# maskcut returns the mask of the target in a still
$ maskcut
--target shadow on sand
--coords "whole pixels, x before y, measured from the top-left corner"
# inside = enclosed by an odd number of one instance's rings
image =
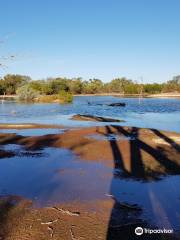
[[[126,165],[116,139],[108,140],[111,147],[114,160],[114,178],[128,178],[143,182],[156,181],[161,179],[156,171],[149,171],[145,167],[143,162],[142,151],[148,154],[164,168],[165,175],[170,174],[176,175],[180,173],[180,166],[168,158],[163,150],[159,148],[155,148],[140,140],[139,135],[139,129],[134,127],[129,130],[125,130],[125,128],[118,126],[106,126],[106,136],[115,132],[119,134],[123,135],[129,139],[130,151],[130,158],[129,169],[127,169]],[[113,182],[112,180],[111,189],[112,196],[115,202],[112,210],[107,233],[107,240],[130,239],[157,239],[180,239],[174,235],[170,234],[155,234],[150,235],[146,234],[139,236],[135,236],[135,228],[137,227],[157,229],[158,227],[152,225],[141,217],[143,209],[135,204],[136,205],[132,205],[122,204],[118,201],[113,193]],[[156,135],[161,138],[166,142],[180,154],[180,146],[173,141],[162,133],[157,130],[152,129],[151,131]],[[140,193],[141,195],[141,189],[139,189]],[[98,127],[97,130],[98,133]]]
[[[165,147],[157,147],[151,146],[141,139],[139,129],[135,127],[129,128],[118,126],[105,126],[105,132],[101,132],[97,126],[96,132],[99,134],[103,134],[108,140],[113,157],[114,163],[114,174],[113,178],[124,179],[132,179],[135,181],[141,181],[146,183],[156,181],[160,181],[163,175],[180,175],[180,166],[177,162],[173,161],[169,158]],[[135,204],[130,205],[117,200],[115,194],[113,194],[113,181],[112,179],[111,188],[111,192],[115,203],[110,216],[106,240],[116,240],[123,239],[121,240],[150,239],[180,239],[174,235],[167,234],[149,235],[136,236],[134,232],[136,227],[152,228],[153,229],[158,227],[151,223],[146,219],[142,217],[143,211],[142,207]],[[47,135],[37,138],[26,138],[16,135],[9,135],[1,140],[0,144],[17,143],[24,145],[28,149],[37,149],[48,146],[53,146],[56,141],[59,141],[59,135]],[[180,146],[167,136],[157,130],[151,129],[151,132],[156,136],[164,141],[168,146],[179,154],[180,152]],[[119,142],[115,139],[108,139],[108,135],[118,134],[127,138],[129,155],[128,162],[123,155],[127,149],[120,149]],[[158,169],[153,169],[153,165],[149,170],[144,161],[144,153],[163,168],[163,174],[158,171]],[[156,206],[156,197],[150,199]],[[81,143],[82,148],[82,143],[85,145],[90,141],[88,140]],[[151,195],[147,188],[146,194],[149,196]],[[144,193],[141,193],[141,189],[139,189],[139,194],[142,194],[142,199]],[[70,150],[73,150],[73,146],[71,146]],[[5,209],[10,209],[6,205]],[[3,217],[3,221],[7,220]]]

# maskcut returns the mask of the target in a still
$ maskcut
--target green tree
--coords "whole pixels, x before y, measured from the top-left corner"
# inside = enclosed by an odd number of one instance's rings
[[[69,91],[69,89],[68,80],[65,78],[54,78],[56,79],[52,79],[48,80],[49,85],[50,83],[49,87],[53,90],[52,91],[53,94],[57,94],[61,91],[63,90],[65,91]]]
[[[69,83],[69,89],[71,93],[76,94],[81,94],[83,91],[83,85],[82,78],[74,78],[70,80]]]
[[[131,88],[130,87],[130,85],[134,84],[133,83],[132,80],[129,80],[123,77],[124,78],[119,78],[113,79],[110,83],[109,87],[110,87],[111,92],[120,93],[125,93],[129,91],[127,89]],[[132,85],[131,87],[132,88]]]
[[[83,84],[83,92],[89,94],[101,93],[103,90],[103,82],[101,80],[97,79],[93,78],[95,79],[91,79],[88,81],[84,81]]]
[[[44,81],[40,80],[35,81],[34,79],[33,81],[29,82],[29,86],[34,90],[39,92],[42,93],[42,90],[44,83],[45,85]]]
[[[176,76],[171,80],[167,81],[167,83],[163,84],[163,92],[180,92],[180,76]]]
[[[5,89],[4,80],[0,79],[0,95],[3,95],[5,93]]]
[[[143,88],[144,86],[144,92],[149,94],[153,94],[160,93],[162,91],[163,85],[161,84],[154,83],[150,84],[144,84]]]
[[[26,84],[31,80],[30,77],[21,75],[7,74],[9,75],[6,75],[3,79],[4,83],[5,93],[11,95],[16,93],[17,88]]]

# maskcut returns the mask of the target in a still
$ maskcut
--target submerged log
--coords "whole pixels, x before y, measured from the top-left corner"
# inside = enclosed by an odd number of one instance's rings
[[[86,121],[90,121],[105,122],[125,122],[122,120],[117,119],[102,117],[98,116],[88,115],[76,114],[78,115],[74,115],[71,119],[73,120]]]
[[[106,104],[109,106],[116,107],[120,106],[121,107],[125,107],[127,105],[124,103],[112,103],[110,104]]]

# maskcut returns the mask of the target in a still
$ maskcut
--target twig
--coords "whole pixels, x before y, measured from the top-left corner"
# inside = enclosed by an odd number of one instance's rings
[[[63,210],[65,209],[60,208],[53,206],[55,207],[52,207],[50,208],[58,211],[62,213],[62,214],[66,214],[72,216],[79,216],[80,214],[80,212],[72,212],[68,210]]]
[[[71,239],[73,240],[77,240],[75,237],[74,233],[73,232],[72,228],[70,228]]]
[[[48,228],[46,229],[48,229],[50,233],[50,236],[52,239],[53,235],[54,231],[53,233],[53,227],[52,226],[48,226]]]
[[[41,225],[49,225],[54,223],[58,221],[60,219],[54,219],[56,220],[52,220],[48,222],[41,222]]]

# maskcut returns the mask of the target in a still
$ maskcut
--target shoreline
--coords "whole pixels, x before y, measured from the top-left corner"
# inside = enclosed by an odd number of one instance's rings
[[[88,94],[73,94],[73,96],[104,96],[113,96],[123,98],[180,98],[180,93],[168,93],[152,94],[146,94],[142,95],[136,94],[127,94],[115,93],[111,92],[113,93],[104,93]],[[17,99],[17,95],[0,95],[0,100]]]
[[[25,129],[57,129],[68,128],[66,127],[61,125],[47,124],[36,124],[26,123],[20,124],[22,123],[17,124],[19,123],[15,124],[10,124],[0,123],[0,129],[14,129],[18,130]]]
[[[128,94],[112,93],[100,93],[98,94],[74,94],[74,96],[114,96],[116,97],[129,98],[127,97],[132,98],[180,98],[180,93],[172,94],[174,93],[170,93],[154,94],[147,94],[143,95],[135,94]]]

